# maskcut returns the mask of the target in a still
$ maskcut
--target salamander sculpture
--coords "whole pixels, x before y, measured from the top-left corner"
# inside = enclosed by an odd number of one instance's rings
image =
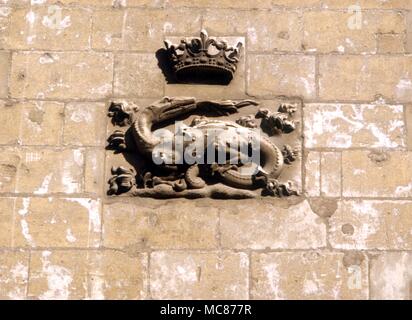
[[[293,148],[286,144],[280,149],[271,141],[279,141],[283,133],[288,134],[293,131],[297,123],[292,118],[297,109],[295,104],[282,103],[277,111],[272,112],[267,109],[259,109],[255,115],[250,114],[241,116],[235,121],[221,120],[215,116],[227,116],[246,106],[252,109],[259,104],[252,100],[232,101],[199,101],[191,97],[165,97],[145,108],[139,111],[138,107],[112,102],[107,113],[116,129],[109,137],[107,149],[114,150],[114,154],[121,154],[133,167],[112,167],[108,194],[115,195],[126,193],[132,196],[163,198],[174,198],[178,197],[193,198],[205,197],[230,199],[254,198],[260,195],[269,195],[281,197],[299,194],[290,180],[282,184],[278,179],[285,166],[290,166],[299,156],[299,147]],[[284,178],[291,177],[297,169],[287,169]],[[189,118],[193,119],[191,124],[187,125],[180,120]],[[174,132],[166,128],[174,122]],[[292,136],[286,139],[291,141]]]
[[[177,179],[163,179],[159,177],[155,177],[150,173],[146,174],[145,179],[150,179],[153,184],[169,184],[177,191],[182,191],[188,189],[199,189],[205,187],[206,183],[202,177],[202,172],[207,172],[214,175],[222,183],[231,187],[251,190],[273,186],[276,179],[281,173],[284,162],[283,152],[267,138],[262,135],[258,135],[258,142],[260,150],[260,162],[254,172],[246,174],[241,169],[244,164],[229,162],[222,164],[177,163],[176,159],[181,159],[182,155],[176,153],[171,156],[175,161],[164,166],[171,170],[176,170],[184,168],[183,174]],[[190,114],[197,111],[222,115],[238,112],[238,108],[250,105],[259,105],[253,100],[244,100],[239,102],[227,101],[198,101],[191,97],[182,97],[176,98],[164,97],[135,115],[131,125],[131,130],[138,151],[148,160],[152,161],[157,147],[164,142],[159,136],[155,135],[154,128],[179,117]],[[198,129],[206,138],[211,129],[219,130],[231,128],[240,132],[242,137],[249,137],[254,134],[252,130],[231,121],[223,121],[205,117],[201,117],[194,120],[188,128]],[[207,138],[203,139],[205,150],[209,147]],[[184,150],[187,150],[189,143],[185,142]]]

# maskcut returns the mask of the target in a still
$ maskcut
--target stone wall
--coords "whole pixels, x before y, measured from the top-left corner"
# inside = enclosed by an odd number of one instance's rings
[[[412,0],[240,0],[0,0],[0,298],[123,299],[199,298],[212,299],[352,299],[412,299]],[[113,99],[142,107],[165,95],[188,95],[202,98],[231,99],[252,98],[269,103],[283,96],[303,101],[302,196],[287,200],[156,200],[108,197],[106,170],[107,106]],[[246,51],[233,82],[227,87],[166,84],[155,55],[165,37],[197,36],[202,27],[212,36],[245,37]]]

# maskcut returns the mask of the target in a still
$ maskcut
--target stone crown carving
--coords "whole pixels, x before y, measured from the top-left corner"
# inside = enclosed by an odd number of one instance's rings
[[[175,73],[177,80],[181,82],[213,82],[221,84],[227,84],[233,79],[237,66],[239,60],[242,43],[240,42],[234,47],[230,46],[224,41],[218,41],[209,37],[206,31],[202,30],[200,33],[200,38],[194,38],[188,43],[184,38],[177,46],[166,40],[165,45]]]

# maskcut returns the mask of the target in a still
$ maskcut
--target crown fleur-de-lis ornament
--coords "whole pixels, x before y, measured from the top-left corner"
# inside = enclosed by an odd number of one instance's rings
[[[208,36],[206,30],[201,30],[200,34],[200,38],[193,38],[189,43],[184,39],[177,45],[173,44],[169,41],[165,41],[166,48],[175,73],[176,79],[180,82],[184,82],[227,84],[233,79],[239,60],[242,46],[241,42],[237,43],[236,47],[228,46],[227,41],[218,41]]]

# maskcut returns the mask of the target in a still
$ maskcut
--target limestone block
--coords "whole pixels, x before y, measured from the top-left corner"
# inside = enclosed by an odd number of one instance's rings
[[[0,230],[3,230],[0,234],[0,247],[11,247],[11,242],[13,230],[13,217],[15,201],[15,198],[0,198]]]
[[[408,152],[395,151],[391,152],[379,151],[367,151],[356,150],[352,151],[344,151],[342,154],[342,185],[344,197],[409,197],[412,193],[412,174],[410,169],[412,164],[412,153]]]
[[[313,197],[320,196],[320,152],[311,151],[306,154],[305,159],[305,187],[306,195]]]
[[[93,299],[140,299],[145,298],[147,290],[147,254],[141,254],[131,257],[121,252],[109,250],[98,251],[92,250],[75,251],[71,250],[65,251],[45,251],[32,252],[30,268],[30,283],[28,297],[38,299]]]
[[[114,94],[119,97],[161,97],[164,93],[164,85],[165,79],[158,65],[158,62],[154,54],[120,54],[116,55],[115,60]]]
[[[242,10],[225,10],[207,9],[204,15],[203,27],[208,31],[210,35],[219,35],[223,36],[247,34],[247,38],[248,50],[253,51],[300,51],[301,47],[302,29],[299,19],[298,13],[285,11],[260,11],[252,10],[246,11]],[[257,2],[248,2],[252,4]]]
[[[26,102],[22,103],[22,111],[21,142],[25,145],[60,145],[62,138],[63,128],[64,104],[58,102],[36,101],[34,102]]]
[[[91,11],[84,9],[63,7],[56,4],[46,6],[38,6],[13,10],[10,19],[10,31],[8,35],[7,47],[11,49],[18,49],[23,50],[28,49],[51,50],[87,50],[90,46],[91,16]]]
[[[2,251],[0,254],[0,299],[14,299],[18,300],[25,299],[26,297],[28,274],[29,253],[24,251]]]
[[[26,197],[24,198],[17,198],[16,203],[14,217],[14,227],[13,242],[14,246],[21,247],[25,246],[34,247],[97,247],[100,245],[101,223],[101,205],[99,200],[84,198],[44,198]]]
[[[249,262],[247,254],[243,253],[224,252],[198,252],[194,253],[186,252],[174,252],[156,251],[151,254],[150,261],[150,285],[152,298],[157,299],[248,299],[248,274]]]
[[[378,34],[377,36],[378,48],[378,52],[383,54],[388,53],[403,53],[405,52],[404,39],[405,38],[404,34]]]
[[[250,54],[248,61],[249,72],[247,77],[248,93],[255,96],[265,97],[266,96],[278,96],[282,95],[291,96],[299,96],[310,99],[316,97],[315,74],[315,58],[311,56],[285,55],[274,55]]]
[[[351,253],[313,252],[277,252],[275,253],[253,253],[251,262],[252,270],[251,298],[256,299],[364,299],[368,298],[368,266],[367,257],[361,254]]]
[[[7,144],[11,145],[19,142],[20,135],[21,121],[21,113],[22,111],[21,104],[17,103],[8,102],[0,99],[0,123],[2,124],[0,127],[0,144]]]
[[[370,278],[371,288],[370,287],[371,294],[371,299],[383,300],[387,299],[396,300],[410,300],[412,296],[412,256],[410,252],[385,252],[373,257],[371,260]]]
[[[26,148],[22,151],[21,167],[19,170],[17,185],[17,192],[32,192],[35,194],[44,194],[60,192],[63,193],[79,193],[83,191],[84,157],[84,151],[81,149],[52,149]]]
[[[147,248],[156,249],[211,249],[216,248],[217,244],[218,210],[205,204],[203,206],[190,201],[185,201],[171,202],[167,204],[152,204],[147,201],[136,203],[126,203],[122,204],[117,202],[110,205],[104,205],[104,215],[103,238],[105,247],[114,248],[123,248],[136,251],[143,250]]]
[[[64,144],[68,145],[89,146],[104,146],[106,142],[105,129],[105,125],[107,118],[107,106],[103,103],[68,103],[65,107],[65,113],[64,120],[65,118],[64,131]]]
[[[222,210],[220,220],[221,243],[224,248],[237,249],[302,249],[317,248],[326,246],[326,228],[323,222],[319,218],[311,209],[307,201],[303,201],[297,204],[284,207],[279,203],[271,205],[269,202],[263,202],[256,203],[247,203],[230,206]]]
[[[10,87],[11,96],[16,98],[53,99],[90,99],[97,100],[105,98],[112,94],[113,62],[113,56],[109,53],[83,52],[55,52],[51,53],[29,52],[15,52],[12,58],[12,71]]]
[[[406,133],[402,105],[343,104],[323,104],[311,103],[304,106],[304,124],[305,146],[308,148],[357,148],[363,147],[376,148],[401,148],[405,147],[405,135]]]
[[[403,102],[412,100],[412,81],[410,77],[412,73],[412,56],[378,56],[332,55],[330,56],[321,56],[319,64],[319,94],[321,99],[332,100],[375,100],[378,94],[386,99]]]
[[[340,249],[361,249],[365,250],[369,249],[392,250],[410,250],[412,247],[412,222],[410,218],[410,214],[412,207],[412,202],[408,201],[384,200],[385,201],[373,200],[346,200],[338,203],[338,209],[329,220],[330,225],[329,238],[332,247]]]
[[[376,33],[391,33],[402,34],[406,31],[405,19],[402,13],[390,12],[365,12],[359,11],[359,18],[357,22],[355,12],[349,10],[345,11],[308,11],[304,13],[303,18],[304,32],[303,45],[306,51],[311,52],[326,52],[351,53],[377,53]]]
[[[201,28],[200,11],[199,13],[192,9],[152,10],[130,9],[125,11],[111,10],[94,11],[93,18],[92,45],[94,49],[115,50],[137,50],[147,52],[154,54],[157,50],[163,47],[164,35],[197,35]]]
[[[19,149],[11,147],[0,147],[0,192],[14,192],[15,190],[17,176],[20,165],[22,162],[23,158],[22,154]]]

